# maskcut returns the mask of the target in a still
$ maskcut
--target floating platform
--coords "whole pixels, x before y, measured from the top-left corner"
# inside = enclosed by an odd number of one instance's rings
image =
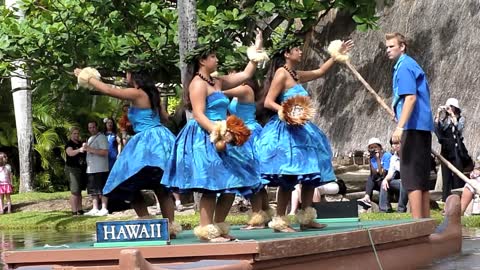
[[[284,270],[297,269],[413,269],[430,264],[435,260],[460,252],[462,241],[460,219],[460,202],[458,196],[452,196],[447,200],[445,221],[438,227],[433,219],[407,220],[339,222],[329,223],[325,229],[290,233],[275,233],[270,229],[246,231],[232,226],[231,235],[237,237],[238,241],[223,243],[206,243],[198,241],[191,231],[184,231],[171,241],[171,245],[107,248],[93,247],[93,242],[67,244],[60,248],[39,248],[9,251],[4,252],[4,260],[10,269],[20,269],[51,270],[55,269],[76,270],[90,269],[111,270],[146,269],[144,270],[189,269],[203,270],[208,269],[280,269]]]

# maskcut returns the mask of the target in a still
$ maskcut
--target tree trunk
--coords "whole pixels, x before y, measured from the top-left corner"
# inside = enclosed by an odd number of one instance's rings
[[[181,79],[183,85],[187,74],[186,64],[184,62],[185,57],[189,50],[193,49],[196,44],[198,35],[198,31],[196,25],[197,16],[196,15],[196,0],[179,0],[177,9],[178,9],[179,18],[178,22],[179,40],[180,66],[181,70]]]
[[[185,57],[189,50],[193,49],[196,44],[198,35],[198,30],[196,26],[196,22],[197,18],[196,13],[196,0],[178,0],[178,10],[179,18],[178,22],[179,28],[178,30],[179,34],[179,45],[180,61],[181,77],[182,85],[185,85],[185,81],[188,76],[188,72],[193,72],[187,70],[187,66],[184,62]],[[194,209],[197,210],[199,209],[199,202],[201,197],[201,193],[194,192]],[[180,120],[181,122],[183,112],[183,108],[181,108],[181,113],[178,108],[176,112],[175,121]],[[185,112],[187,117],[187,122],[191,117],[191,113]]]
[[[12,75],[11,80],[12,91],[16,124],[18,143],[20,174],[20,184],[19,191],[20,193],[32,191],[33,189],[33,139],[32,116],[32,94],[28,80],[22,77],[14,77],[17,75]],[[19,69],[14,72],[17,74],[23,74],[23,70]]]
[[[19,191],[20,193],[32,191],[33,189],[33,138],[32,115],[32,102],[31,104],[32,94],[29,82],[24,71],[21,67],[24,63],[18,62],[15,64],[20,67],[11,74],[11,83],[13,100],[18,143],[20,174],[20,184]],[[4,2],[8,8],[12,8],[17,5],[16,0],[8,0]],[[24,16],[17,10],[17,14],[21,20]]]

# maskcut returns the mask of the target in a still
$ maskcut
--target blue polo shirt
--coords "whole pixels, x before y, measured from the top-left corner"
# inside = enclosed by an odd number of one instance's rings
[[[382,168],[387,171],[389,170],[390,165],[390,161],[392,157],[392,154],[389,152],[384,152],[383,156],[382,156],[380,161],[381,161]],[[377,161],[375,157],[371,157],[370,160],[371,166],[372,164],[373,169],[378,169],[378,166]]]
[[[406,94],[407,95],[416,95],[416,101],[414,109],[408,121],[404,127],[407,130],[414,130],[433,131],[433,120],[430,102],[430,95],[429,88],[425,73],[415,60],[406,54],[402,54],[397,61],[394,67],[393,76],[393,100],[392,104],[397,120],[400,118]]]

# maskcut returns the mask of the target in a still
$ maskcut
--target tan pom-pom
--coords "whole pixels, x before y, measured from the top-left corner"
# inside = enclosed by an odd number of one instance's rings
[[[328,47],[327,50],[331,56],[335,61],[344,63],[345,62],[349,60],[350,56],[341,52],[343,43],[343,41],[339,40],[335,40],[331,42]]]
[[[216,224],[218,227],[220,231],[221,235],[228,235],[230,231],[230,225],[227,223],[224,222],[220,223],[216,223]]]
[[[249,59],[250,60],[259,63],[265,62],[269,60],[269,56],[268,55],[263,49],[261,50],[256,50],[258,49],[254,46],[250,46],[247,50],[247,55]]]
[[[233,137],[233,142],[236,146],[240,146],[244,144],[249,138],[251,134],[251,130],[247,127],[241,119],[234,115],[229,115],[226,121],[227,125],[228,132],[229,131]]]
[[[221,235],[221,232],[218,226],[213,224],[208,224],[210,225],[202,226],[198,226],[194,228],[194,233],[199,239],[204,240],[209,240],[217,238]]]
[[[254,226],[265,225],[266,221],[267,221],[266,216],[267,215],[264,211],[260,210],[261,211],[252,213],[250,220],[246,223],[249,225]]]
[[[296,217],[298,223],[304,225],[309,224],[317,217],[317,213],[316,210],[312,207],[307,207],[306,209],[302,209],[297,212]]]
[[[83,68],[80,72],[77,79],[78,85],[81,87],[87,88],[91,90],[95,89],[94,88],[93,86],[89,84],[89,79],[94,78],[98,79],[98,81],[101,77],[100,73],[95,69],[90,67],[85,67],[87,68]]]
[[[176,235],[182,231],[182,226],[174,221],[173,220],[170,224],[169,222],[169,233],[174,235]]]
[[[277,111],[278,116],[281,121],[285,121],[285,119],[283,107],[279,107],[281,108]]]
[[[315,110],[310,97],[306,96],[297,95],[290,98],[285,101],[281,104],[282,108],[282,112],[285,123],[286,121],[290,125],[303,125],[309,121],[313,118],[315,114]],[[281,118],[279,112],[279,118]]]
[[[279,230],[280,231],[288,228],[290,224],[290,223],[287,217],[285,216],[276,216],[271,219],[273,220],[268,223],[268,225],[269,227],[275,230]]]

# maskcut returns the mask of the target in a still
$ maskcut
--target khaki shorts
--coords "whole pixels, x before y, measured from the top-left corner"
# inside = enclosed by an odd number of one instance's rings
[[[86,183],[87,181],[85,172],[82,171],[82,169],[73,167],[65,166],[65,174],[69,181],[69,187],[72,194],[80,194],[81,192],[82,191],[86,189]]]

